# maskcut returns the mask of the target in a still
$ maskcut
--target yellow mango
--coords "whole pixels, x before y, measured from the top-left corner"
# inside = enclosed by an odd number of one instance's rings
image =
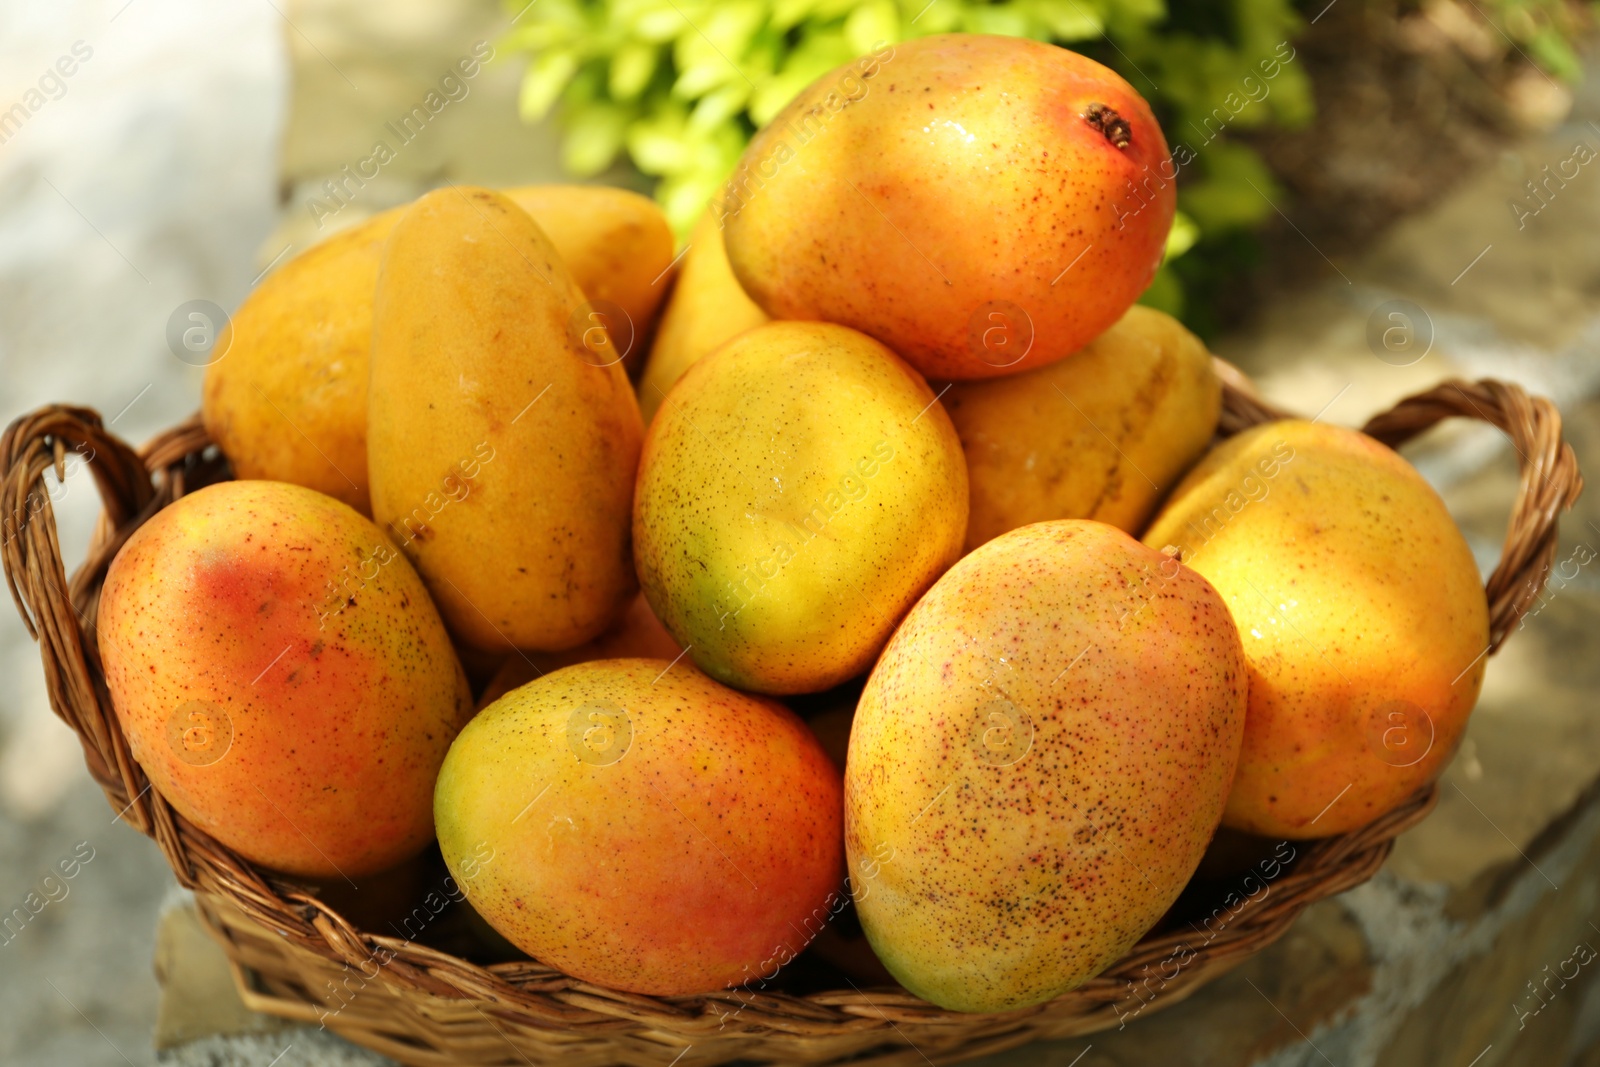
[[[921,376],[882,345],[848,328],[823,323],[773,322],[748,331],[690,367],[650,426],[641,463],[634,515],[635,560],[643,590],[657,616],[704,672],[736,687],[777,694],[821,691],[866,671],[910,604],[958,557],[968,518],[965,461],[948,418]]]
[[[532,216],[549,237],[589,302],[614,304],[625,313],[626,323],[613,322],[606,308],[598,308],[598,323],[607,329],[630,367],[642,362],[663,300],[672,286],[675,240],[664,215],[655,202],[634,192],[609,186],[556,184],[515,187],[504,190],[505,195]]]
[[[380,214],[333,236],[292,259],[264,279],[232,316],[231,337],[224,352],[206,367],[201,410],[207,432],[228,457],[238,478],[279,480],[305,486],[341,500],[364,514],[370,514],[366,448],[365,400],[372,319],[372,297],[382,245],[400,216],[399,209]]]
[[[952,384],[942,399],[964,447],[968,465],[971,500],[967,545],[968,551],[1003,533],[1032,522],[1066,518],[1096,519],[1137,535],[1163,495],[1210,445],[1220,409],[1221,387],[1204,344],[1177,321],[1160,311],[1135,305],[1108,330],[1070,358],[1015,376]]]
[[[962,559],[911,609],[868,679],[851,730],[845,780],[845,834],[851,886],[862,927],[884,966],[911,992],[953,1011],[1004,1011],[1042,1002],[1080,985],[1123,955],[1167,910],[1192,876],[1222,815],[1245,724],[1245,666],[1237,633],[1219,594],[1197,573],[1104,523],[1060,519],[1004,533]]]
[[[366,394],[372,329],[372,300],[383,244],[405,207],[381,213],[304,251],[267,276],[234,313],[226,352],[207,367],[201,408],[208,433],[229,458],[238,477],[287,481],[330,494],[369,515]],[[625,190],[596,186],[525,186],[507,192],[545,231],[584,294],[571,308],[581,330],[597,323],[616,334],[615,346],[632,345],[623,365],[639,363],[670,282],[674,239],[659,209],[650,200]],[[627,330],[619,327],[603,307],[599,321],[584,316],[583,301],[616,303],[627,314]]]
[[[729,265],[721,231],[709,210],[692,232],[676,286],[668,303],[638,386],[640,409],[647,426],[672,387],[692,363],[742,332],[768,321],[768,316],[743,292]]]
[[[1286,420],[1253,428],[1222,443],[1185,477],[1144,536],[1147,546],[1180,548],[1185,564],[1204,576],[1222,593],[1238,626],[1250,670],[1250,700],[1243,749],[1224,823],[1252,833],[1287,838],[1325,837],[1360,827],[1393,808],[1442,771],[1458,744],[1482,682],[1488,631],[1487,601],[1472,554],[1437,493],[1398,453],[1357,431],[1299,420]]]
[[[642,430],[634,396],[622,366],[585,346],[569,327],[570,312],[585,299],[553,246],[530,217],[507,198],[490,190],[464,187],[435,191],[417,201],[396,225],[385,251],[376,288],[369,407],[369,464],[374,517],[412,559],[457,638],[480,649],[561,650],[593,639],[618,617],[636,590],[629,552],[629,514]]]

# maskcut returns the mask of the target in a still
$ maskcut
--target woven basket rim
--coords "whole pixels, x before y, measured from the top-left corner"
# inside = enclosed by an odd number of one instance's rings
[[[803,994],[733,989],[687,997],[646,997],[584,983],[534,961],[482,966],[398,937],[363,932],[292,880],[253,867],[175,812],[134,761],[105,688],[94,632],[100,586],[111,559],[137,526],[185,492],[231,475],[196,416],[134,450],[110,433],[92,409],[53,404],[14,420],[0,440],[0,516],[10,516],[0,554],[16,608],[41,649],[52,708],[79,735],[89,769],[121,818],[158,842],[180,884],[201,895],[203,916],[235,957],[240,934],[270,930],[289,951],[333,965],[366,966],[383,957],[384,987],[417,1008],[466,1001],[502,1039],[571,1035],[626,1062],[652,1062],[661,1039],[733,1042],[717,1062],[744,1055],[737,1047],[813,1063],[850,1058],[873,1045],[905,1045],[910,1031],[937,1042],[941,1061],[983,1054],[1039,1037],[1086,1033],[1120,1024],[1119,1005],[1142,972],[1183,952],[1188,958],[1177,977],[1163,984],[1164,1008],[1276,941],[1308,905],[1367,881],[1385,861],[1396,836],[1425,817],[1438,796],[1431,784],[1379,819],[1345,835],[1309,841],[1263,899],[1245,901],[1221,932],[1199,944],[1191,931],[1149,933],[1105,973],[1055,1000],[1011,1012],[973,1015],[941,1010],[898,988],[851,988]],[[1499,564],[1486,582],[1492,655],[1538,597],[1556,551],[1558,516],[1573,505],[1584,484],[1555,404],[1507,382],[1448,380],[1368,420],[1362,431],[1395,448],[1451,416],[1484,421],[1504,431],[1518,455],[1519,483]],[[66,580],[45,473],[65,478],[65,459],[74,453],[87,462],[105,506],[87,560]],[[328,1025],[357,1041],[414,1063],[457,1062],[429,1056],[456,1040],[409,1033],[405,1023],[346,1020]],[[1224,389],[1218,436],[1292,415],[1267,403],[1232,364],[1213,360]],[[295,1018],[317,1009],[315,996],[298,988],[271,996],[255,991],[253,1005]],[[233,959],[242,989],[250,994],[249,975]],[[461,1038],[458,1052],[479,1043]]]

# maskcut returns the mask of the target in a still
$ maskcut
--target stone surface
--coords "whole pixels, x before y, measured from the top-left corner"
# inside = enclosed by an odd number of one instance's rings
[[[168,899],[157,926],[153,965],[161,993],[152,1044],[160,1051],[212,1036],[224,1037],[275,1032],[289,1026],[284,1020],[248,1010],[238,993],[227,958],[201,923],[193,906],[191,893],[176,890]]]

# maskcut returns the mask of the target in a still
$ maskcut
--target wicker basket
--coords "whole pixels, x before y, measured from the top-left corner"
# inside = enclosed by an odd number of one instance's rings
[[[1048,1003],[1006,1013],[974,1015],[941,1010],[891,986],[832,968],[808,951],[771,988],[658,999],[596,987],[529,960],[479,964],[408,939],[360,930],[309,888],[256,869],[182,818],[150,784],[131,756],[106,691],[94,632],[98,595],[109,562],[132,531],[177,496],[230,475],[196,419],[161,435],[137,453],[107,431],[91,410],[54,405],[14,421],[0,442],[0,515],[9,516],[2,556],[11,593],[41,648],[53,708],[80,736],[88,766],[119,816],[157,841],[181,884],[194,890],[202,917],[227,951],[243,1000],[255,1010],[324,1025],[358,1043],[413,1065],[626,1064],[647,1067],[728,1062],[903,1065],[952,1062],[1047,1038],[1079,1035],[1118,1025],[1152,969],[1182,961],[1146,1010],[1172,1005],[1281,937],[1307,905],[1365,882],[1382,866],[1397,835],[1426,816],[1437,795],[1431,786],[1367,827],[1343,836],[1295,844],[1296,853],[1261,894],[1223,894],[1197,880],[1186,894],[1193,915],[1222,900],[1229,918],[1200,938],[1195,927],[1169,916],[1102,976]],[[1396,447],[1449,416],[1479,419],[1505,431],[1520,457],[1520,482],[1500,563],[1487,582],[1493,652],[1538,595],[1556,548],[1558,514],[1573,504],[1583,483],[1554,405],[1505,382],[1450,382],[1408,399],[1367,423],[1366,432]],[[86,458],[106,507],[87,560],[67,581],[44,476],[71,452]],[[1282,415],[1259,399],[1234,368],[1218,361],[1225,385],[1220,433],[1227,434]]]

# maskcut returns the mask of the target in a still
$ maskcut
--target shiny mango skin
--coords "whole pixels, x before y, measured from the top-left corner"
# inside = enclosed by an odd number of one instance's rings
[[[374,291],[383,244],[407,206],[376,214],[291,258],[263,280],[232,316],[231,340],[224,355],[206,367],[202,405],[205,426],[241,478],[289,481],[333,496],[371,515],[367,467],[367,391]],[[634,325],[634,350],[624,365],[638,362],[671,282],[673,239],[664,217],[651,200],[625,190],[597,186],[539,185],[505,191],[542,226],[589,301],[610,300],[625,309]]]
[[[372,319],[372,297],[381,249],[402,211],[395,208],[338,233],[292,258],[264,279],[232,316],[231,339],[223,355],[206,367],[201,411],[207,432],[228,457],[238,478],[279,480],[299,484],[339,499],[364,514],[370,514],[366,445],[365,404]]]
[[[584,347],[568,324],[585,298],[538,225],[509,199],[486,189],[454,186],[419,198],[396,225],[386,246],[376,289],[369,398],[369,466],[374,517],[415,563],[453,633],[464,643],[485,650],[561,650],[593,639],[620,616],[636,590],[629,545],[630,507],[642,432],[636,401],[622,365]]]
[[[971,499],[967,544],[968,551],[1005,532],[1033,522],[1064,518],[1093,518],[1137,535],[1165,494],[1210,445],[1220,412],[1221,385],[1204,344],[1172,317],[1135,304],[1113,326],[1071,357],[1021,375],[953,384],[943,399],[967,456]]]
[[[721,231],[710,211],[700,219],[691,235],[675,288],[661,317],[660,326],[638,385],[639,408],[647,426],[673,386],[691,364],[743,331],[770,321],[767,315],[743,291],[729,266]]]
[[[508,940],[544,963],[584,980],[621,990],[659,996],[704,993],[749,981],[757,989],[843,905],[840,776],[802,721],[776,702],[724,688],[680,661],[619,658],[568,666],[511,692],[476,716],[452,747],[438,778],[435,810],[442,855],[478,913]]]
[[[600,185],[547,184],[507,188],[503,193],[540,224],[589,301],[607,301],[621,307],[629,319],[631,347],[624,357],[626,367],[642,362],[662,303],[673,286],[675,239],[663,213],[653,200],[628,190]],[[627,336],[619,325],[604,322],[619,346]]]
[[[846,849],[857,914],[878,958],[909,991],[949,1010],[1002,1012],[1039,1003],[1077,987],[1122,956],[1168,909],[1195,870],[1222,815],[1245,723],[1245,670],[1239,639],[1220,596],[1199,575],[1104,523],[1064,520],[1029,525],[1002,535],[962,559],[912,608],[867,681],[851,731],[845,786]]]
[[[432,841],[432,784],[452,739],[472,713],[470,693],[442,622],[416,573],[373,523],[341,502],[302,487],[267,481],[233,481],[202,488],[159,510],[132,535],[110,565],[99,604],[97,637],[114,708],[135,760],[177,812],[252,863],[300,877],[355,880],[393,867],[423,850]]]
[[[656,615],[706,674],[738,688],[780,695],[821,691],[866,671],[906,610],[959,555],[968,515],[965,461],[950,421],[921,377],[884,347],[845,326],[777,321],[748,331],[690,367],[650,426],[641,463],[634,512],[635,560],[642,588]]]
[[[1252,428],[1220,444],[1182,481],[1144,536],[1147,546],[1179,546],[1186,564],[1207,577],[1226,599],[1241,634],[1250,670],[1250,702],[1244,745],[1224,824],[1250,833],[1288,839],[1324,837],[1356,829],[1392,809],[1441,772],[1457,747],[1482,684],[1488,633],[1487,599],[1471,551],[1435,490],[1394,450],[1352,429],[1288,419]]]
[[[985,378],[1025,371],[1067,357],[1113,324],[1148,286],[1160,262],[1175,209],[1175,172],[1160,129],[1144,99],[1116,73],[1067,49],[1023,38],[955,33],[897,44],[818,78],[753,138],[717,202],[733,270],[754,301],[776,319],[820,319],[849,325],[879,339],[931,379]],[[1087,118],[1093,104],[1109,107],[1126,123],[1132,139],[1122,148]]]

